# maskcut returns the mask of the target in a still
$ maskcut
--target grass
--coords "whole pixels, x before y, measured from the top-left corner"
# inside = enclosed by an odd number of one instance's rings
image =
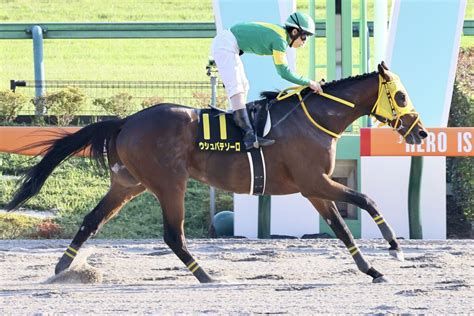
[[[20,215],[12,213],[13,214],[0,214],[0,239],[11,239],[24,238],[26,237],[31,238],[37,232],[37,228],[43,220],[36,218],[30,216]]]
[[[211,39],[134,39],[96,40],[45,40],[44,49],[44,60],[46,79],[55,80],[127,80],[208,81],[205,70],[209,55]],[[57,0],[28,1],[24,0],[0,1],[0,23],[25,22],[136,22],[197,21],[206,22],[213,21],[212,4],[210,0],[187,0],[149,1],[117,0],[108,2],[88,0],[61,1]],[[0,40],[0,88],[8,88],[10,79],[34,79],[32,44],[31,40]],[[298,50],[297,68],[302,75],[308,72],[308,48]],[[325,39],[317,39],[317,52],[318,64],[326,61]],[[322,19],[325,11],[324,1],[317,1],[316,18]],[[474,46],[474,37],[462,37],[462,47]],[[298,10],[307,11],[308,1],[298,1]],[[368,2],[368,19],[373,20],[373,1]],[[353,1],[353,17],[357,18],[359,14],[358,1]],[[466,19],[474,19],[473,9],[471,4],[466,15]],[[317,78],[325,77],[325,73],[318,70]],[[358,53],[354,50],[354,60],[358,60]]]
[[[53,220],[60,226],[60,233],[55,237],[72,238],[82,222],[84,216],[92,210],[108,189],[109,177],[104,173],[97,170],[90,160],[81,158],[72,158],[56,169],[47,181],[40,193],[25,204],[24,208],[39,210],[56,210],[58,216]],[[148,193],[144,193],[127,204],[115,219],[111,220],[98,234],[98,238],[156,238],[162,236],[162,221],[161,208],[155,197]],[[185,225],[186,233],[189,237],[207,237],[210,223],[209,208],[209,187],[191,179],[188,185],[188,190],[185,197],[186,219]],[[0,229],[5,232],[0,237],[18,238],[35,236],[42,237],[33,234],[41,221],[27,219],[23,216],[12,213],[11,214],[0,217]],[[31,158],[18,155],[0,154],[0,174],[4,176],[17,176],[23,173],[29,167],[38,162],[38,158]],[[4,206],[10,199],[19,182],[16,177],[0,177],[0,206]],[[232,194],[217,189],[216,207],[218,211],[232,209]]]

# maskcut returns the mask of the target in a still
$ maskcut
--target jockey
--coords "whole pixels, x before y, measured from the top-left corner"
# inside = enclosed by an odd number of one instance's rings
[[[274,140],[261,138],[256,136],[246,110],[246,102],[249,85],[240,56],[244,53],[251,53],[259,55],[272,55],[277,72],[284,79],[298,85],[308,85],[315,93],[323,92],[319,83],[303,77],[292,72],[287,64],[286,50],[288,46],[295,48],[303,47],[306,42],[307,37],[315,34],[315,23],[309,15],[299,12],[295,12],[288,17],[284,26],[260,22],[239,23],[219,33],[213,40],[211,51],[232,106],[234,122],[245,132],[243,141],[247,150],[253,147],[266,146],[273,144]]]

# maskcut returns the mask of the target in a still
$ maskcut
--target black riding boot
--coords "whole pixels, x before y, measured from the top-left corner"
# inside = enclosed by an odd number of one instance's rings
[[[251,147],[257,148],[260,146],[267,146],[273,144],[275,140],[265,139],[260,137],[256,137],[254,130],[250,122],[247,111],[246,109],[241,109],[233,112],[233,118],[236,125],[242,129],[245,133],[243,140],[246,150],[253,148]]]

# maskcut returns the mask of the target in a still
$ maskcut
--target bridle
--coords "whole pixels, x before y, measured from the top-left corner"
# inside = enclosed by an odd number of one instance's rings
[[[389,81],[386,81],[379,73],[379,87],[377,100],[371,110],[371,115],[384,124],[388,124],[392,126],[392,128],[398,132],[404,128],[402,117],[408,114],[416,115],[416,118],[408,129],[402,136],[406,138],[420,120],[419,113],[415,111],[411,101],[408,97],[408,93],[404,93],[407,98],[407,105],[403,107],[398,106],[394,96],[399,91],[406,91],[398,76],[392,74],[393,78]],[[393,125],[389,124],[394,121],[395,121]]]

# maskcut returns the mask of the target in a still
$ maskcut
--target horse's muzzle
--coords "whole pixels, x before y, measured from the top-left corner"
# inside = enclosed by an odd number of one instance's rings
[[[421,139],[425,139],[428,135],[427,130],[426,132],[423,128],[423,130],[421,130],[418,132],[418,136],[419,135]]]
[[[417,125],[413,130],[405,139],[408,144],[410,144],[417,145],[422,143],[423,139],[425,139],[428,135],[428,133],[423,126]]]

